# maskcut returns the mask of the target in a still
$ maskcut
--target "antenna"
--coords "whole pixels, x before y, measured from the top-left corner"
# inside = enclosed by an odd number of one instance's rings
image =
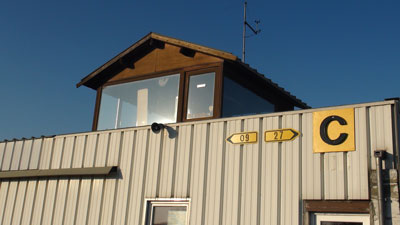
[[[244,15],[243,32],[243,42],[242,59],[243,64],[245,61],[245,45],[246,31],[246,27],[249,27],[252,32],[256,35],[261,32],[261,31],[262,30],[258,29],[258,25],[260,22],[260,20],[255,20],[254,22],[256,25],[256,29],[255,29],[247,22],[246,15],[247,1],[245,1],[244,4]]]

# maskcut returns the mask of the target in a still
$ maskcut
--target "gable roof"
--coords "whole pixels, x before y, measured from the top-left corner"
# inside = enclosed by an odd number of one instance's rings
[[[151,32],[147,35],[98,68],[82,79],[77,85],[78,88],[83,85],[91,88],[96,89],[104,78],[110,75],[106,75],[113,67],[117,67],[125,57],[127,57],[136,53],[145,51],[153,45],[156,46],[154,42],[165,43],[183,48],[189,49],[198,52],[219,58],[220,58],[240,66],[244,69],[251,72],[263,80],[267,86],[275,89],[285,96],[296,106],[300,108],[312,108],[282,88],[252,68],[247,64],[243,63],[238,57],[230,53],[196,44]]]

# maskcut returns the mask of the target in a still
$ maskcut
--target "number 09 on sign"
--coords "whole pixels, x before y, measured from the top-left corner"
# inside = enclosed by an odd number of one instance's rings
[[[257,138],[258,134],[257,132],[244,132],[242,133],[235,133],[230,136],[225,140],[233,144],[246,144],[255,143],[257,142]]]

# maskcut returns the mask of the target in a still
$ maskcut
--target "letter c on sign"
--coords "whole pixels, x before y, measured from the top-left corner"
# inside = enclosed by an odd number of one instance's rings
[[[332,145],[339,145],[341,144],[347,139],[348,135],[347,133],[341,133],[337,139],[333,140],[328,136],[328,128],[330,123],[334,121],[340,122],[338,123],[341,125],[347,125],[347,124],[346,120],[339,116],[333,115],[335,116],[330,116],[324,119],[321,124],[320,129],[320,135],[322,140],[326,143]]]

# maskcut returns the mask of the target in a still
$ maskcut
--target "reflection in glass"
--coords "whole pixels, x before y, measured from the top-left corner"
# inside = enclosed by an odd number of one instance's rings
[[[209,117],[213,117],[214,101],[214,93],[215,73],[213,72],[197,75],[193,75],[189,77],[189,87],[188,98],[187,115],[187,119],[191,119]]]
[[[154,122],[163,123],[171,123],[176,122],[178,97],[179,82],[180,74],[161,77],[104,87],[102,91],[98,124],[98,130],[111,129],[136,126],[148,125]]]
[[[153,221],[152,225],[185,225],[186,223],[186,207],[182,206],[157,206],[155,207],[154,208],[153,217]]]

